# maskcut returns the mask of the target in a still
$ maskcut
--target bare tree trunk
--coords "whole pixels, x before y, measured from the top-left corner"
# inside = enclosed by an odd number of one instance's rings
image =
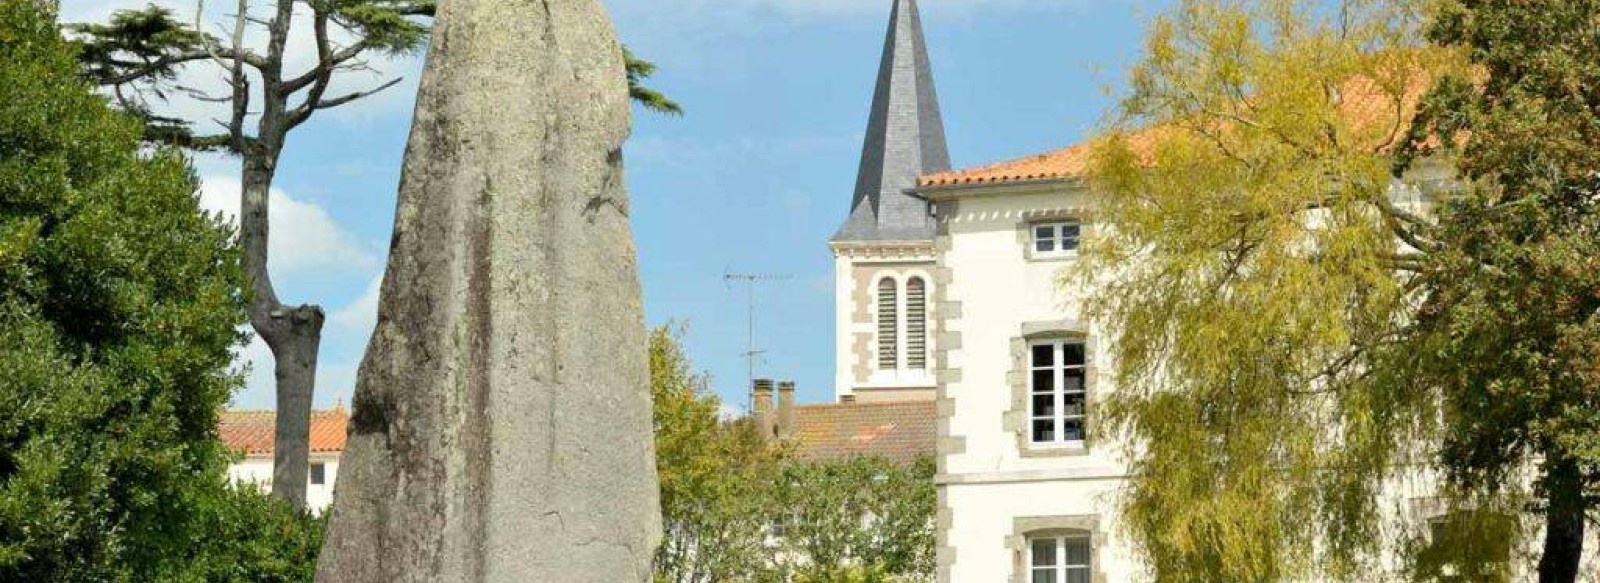
[[[309,428],[320,339],[325,317],[322,309],[316,305],[285,306],[278,299],[268,272],[269,194],[277,157],[276,147],[266,152],[252,152],[244,156],[240,218],[240,238],[244,252],[244,268],[252,286],[250,313],[251,324],[273,353],[276,385],[276,408],[272,494],[299,509],[304,509],[308,476]]]
[[[1572,583],[1577,580],[1583,549],[1586,510],[1581,473],[1577,463],[1569,458],[1551,458],[1546,461],[1545,481],[1548,503],[1546,510],[1546,529],[1543,553],[1538,567],[1540,583]]]
[[[308,479],[309,433],[321,332],[325,318],[321,308],[312,304],[295,308],[279,307],[287,314],[288,328],[277,342],[269,342],[275,362],[276,400],[273,494],[301,510],[305,508]]]

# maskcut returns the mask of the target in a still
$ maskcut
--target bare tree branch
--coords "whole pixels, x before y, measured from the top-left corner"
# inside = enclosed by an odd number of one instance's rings
[[[313,30],[318,56],[318,64],[310,71],[300,77],[314,79],[311,88],[301,105],[288,112],[287,123],[291,129],[307,120],[320,102],[331,81],[334,65],[331,61],[331,44],[328,34],[328,12],[317,10],[313,16]],[[286,98],[297,90],[286,86],[282,95]]]
[[[402,81],[404,77],[396,77],[370,90],[354,92],[329,99],[319,100],[314,103],[307,102],[297,107],[292,111],[289,119],[291,128],[305,121],[314,111],[334,108],[376,94],[394,86]]]
[[[349,46],[336,51],[326,50],[332,48],[321,46],[327,38],[325,30],[319,38],[319,60],[318,64],[306,72],[296,77],[286,80],[282,84],[283,90],[286,95],[292,94],[304,89],[333,70],[356,58],[372,47],[363,41],[359,41]],[[324,13],[318,12],[318,18],[324,22],[324,29],[328,16]]]

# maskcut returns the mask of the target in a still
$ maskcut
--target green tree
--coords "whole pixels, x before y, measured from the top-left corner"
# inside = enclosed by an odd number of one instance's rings
[[[1572,582],[1578,575],[1585,531],[1600,483],[1600,173],[1600,41],[1592,31],[1600,15],[1600,1],[1568,0],[1527,3],[1501,1],[1453,0],[1446,2],[1429,29],[1430,40],[1467,53],[1474,69],[1443,78],[1426,100],[1402,165],[1427,156],[1458,159],[1464,185],[1440,210],[1421,294],[1425,299],[1415,325],[1388,363],[1401,383],[1427,388],[1442,398],[1444,423],[1439,461],[1454,486],[1475,499],[1495,501],[1529,495],[1544,518],[1544,537],[1538,570],[1540,582]],[[1528,476],[1537,476],[1530,492],[1523,491]]]
[[[0,245],[0,580],[51,582],[158,581],[306,581],[308,564],[288,564],[316,549],[314,521],[258,494],[227,489],[224,474],[230,455],[216,438],[216,415],[240,381],[228,370],[245,316],[237,251],[224,224],[199,212],[194,176],[181,156],[168,148],[141,152],[141,123],[114,111],[80,78],[73,48],[63,40],[52,16],[30,0],[0,0]]]
[[[793,578],[794,583],[900,583],[905,580],[887,574],[880,568],[851,566],[828,569],[812,569],[801,573]]]
[[[434,0],[239,0],[226,27],[229,37],[220,39],[202,30],[202,2],[192,23],[179,22],[170,10],[157,6],[116,12],[105,24],[80,24],[70,27],[83,45],[80,55],[86,75],[109,90],[124,110],[146,119],[147,140],[199,150],[223,151],[238,156],[241,166],[240,242],[244,269],[251,284],[249,322],[273,353],[277,399],[273,494],[303,508],[307,480],[309,428],[317,362],[325,314],[318,304],[291,305],[281,302],[268,272],[270,192],[289,133],[320,112],[357,102],[396,85],[401,79],[394,77],[368,89],[338,92],[336,80],[371,69],[366,62],[374,56],[409,56],[425,48],[435,7]],[[229,112],[215,133],[200,132],[188,121],[157,109],[173,93],[185,93],[199,100],[227,104]],[[654,72],[654,65],[628,56],[627,71],[632,96],[647,108],[666,113],[681,113],[677,104],[640,84]],[[220,70],[225,88],[215,93],[180,83],[180,74],[191,65]],[[293,71],[290,38],[296,27],[309,27],[316,58],[302,71]]]
[[[720,401],[708,391],[708,377],[695,371],[680,343],[682,327],[669,325],[651,331],[649,347],[657,462],[665,536],[655,561],[656,582],[697,583],[751,580],[767,570],[768,552],[766,541],[773,511],[772,482],[779,471],[783,450],[766,440],[749,419],[730,421],[719,419]]]
[[[786,526],[778,554],[785,571],[800,581],[931,581],[934,573],[936,490],[933,480],[936,467],[932,458],[921,458],[908,466],[873,457],[854,457],[836,460],[794,460],[787,464],[777,486],[775,507],[786,513]]]
[[[695,371],[681,345],[682,326],[670,325],[652,330],[649,346],[658,470],[665,535],[655,563],[655,581],[666,583],[757,582],[818,582],[931,581],[934,565],[935,464],[928,457],[906,467],[873,457],[832,460],[796,460],[786,444],[769,440],[751,419],[719,420],[720,401],[708,391],[708,377]]]

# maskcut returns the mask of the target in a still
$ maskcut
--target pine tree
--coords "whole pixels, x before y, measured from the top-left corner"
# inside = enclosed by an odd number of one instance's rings
[[[303,507],[309,464],[309,426],[325,312],[319,305],[283,302],[268,272],[270,191],[291,132],[322,112],[362,101],[397,84],[401,78],[390,78],[372,87],[339,93],[335,81],[354,72],[370,70],[368,61],[376,56],[414,55],[425,49],[437,4],[432,0],[347,0],[300,2],[293,0],[239,0],[226,26],[229,38],[218,38],[202,30],[199,16],[192,22],[180,22],[169,9],[158,6],[116,12],[107,23],[81,23],[69,27],[84,45],[80,54],[85,74],[111,92],[122,109],[147,121],[145,138],[155,143],[234,154],[241,162],[240,238],[244,268],[251,285],[249,321],[273,354],[277,411],[272,494]],[[228,106],[228,114],[215,133],[209,120],[199,127],[160,110],[167,96],[180,92]],[[681,114],[678,104],[641,84],[656,70],[653,64],[628,56],[626,65],[632,98],[653,111]],[[219,69],[225,82],[221,91],[209,92],[179,84],[178,75],[191,66]],[[289,40],[298,27],[310,29],[317,58],[303,70],[292,70]],[[249,42],[255,32],[264,32],[265,43]],[[340,36],[353,37],[341,45]]]

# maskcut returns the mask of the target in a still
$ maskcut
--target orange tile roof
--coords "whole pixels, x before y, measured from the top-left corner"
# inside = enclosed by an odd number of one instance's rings
[[[799,406],[795,408],[794,431],[791,437],[796,446],[796,455],[802,459],[833,459],[857,456],[879,456],[898,463],[908,463],[921,456],[936,455],[936,410],[934,401],[885,403],[855,403]]]
[[[918,186],[935,187],[1026,182],[1069,178],[1081,175],[1087,166],[1090,154],[1090,143],[1079,143],[1060,149],[1019,159],[925,175],[919,179]],[[1343,97],[1338,108],[1340,115],[1355,128],[1372,128],[1373,124],[1392,123],[1396,118],[1393,97],[1369,77],[1356,77],[1339,88]],[[1168,124],[1131,131],[1126,137],[1132,150],[1142,157],[1151,157],[1162,135],[1176,129]],[[1406,90],[1401,102],[1400,119],[1409,119],[1425,90],[1431,86],[1431,77],[1419,74],[1416,81]],[[1402,124],[1393,130],[1403,136],[1407,128]],[[1376,127],[1386,131],[1390,128]]]
[[[230,449],[250,455],[272,454],[274,445],[275,411],[224,411],[219,418],[219,436]],[[344,450],[347,436],[348,414],[344,407],[338,406],[331,410],[313,412],[310,430],[310,451],[314,453],[339,453]]]
[[[1069,147],[1024,158],[975,167],[925,175],[918,180],[921,187],[1018,182],[1064,178],[1080,174],[1085,166],[1089,149],[1087,144],[1077,144]]]

